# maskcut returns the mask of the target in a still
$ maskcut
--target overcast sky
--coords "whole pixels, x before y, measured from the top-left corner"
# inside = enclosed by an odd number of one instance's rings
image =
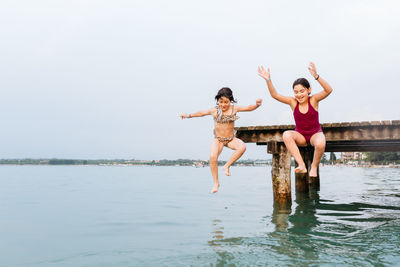
[[[207,159],[213,138],[213,121],[211,116],[180,121],[179,115],[209,108],[215,105],[214,96],[221,87],[227,86],[232,89],[239,105],[254,104],[257,98],[263,98],[263,105],[255,111],[241,114],[236,126],[290,124],[294,123],[290,108],[272,99],[267,92],[265,82],[257,74],[257,65],[271,67],[272,79],[279,93],[293,95],[291,84],[299,77],[309,78],[313,91],[322,90],[309,74],[307,68],[309,61],[314,61],[319,74],[330,83],[334,90],[330,96],[320,103],[320,122],[391,120],[400,119],[399,99],[400,95],[400,1],[394,1],[215,1],[119,1],[89,1],[85,0],[51,1],[2,1],[0,5],[0,86],[1,90],[0,107],[0,158],[102,158],[169,159],[184,158]],[[244,158],[265,158],[266,147],[249,144]],[[231,153],[227,148],[221,159],[227,159]]]

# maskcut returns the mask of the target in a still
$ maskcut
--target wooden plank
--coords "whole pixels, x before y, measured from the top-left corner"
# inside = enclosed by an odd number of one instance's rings
[[[322,124],[321,125],[322,128],[327,128],[332,127],[332,123],[324,123]]]
[[[240,127],[235,127],[235,130],[238,131],[245,131],[249,128],[247,127],[242,126]]]
[[[361,126],[361,123],[359,122],[350,122],[350,126],[353,127],[357,127]]]

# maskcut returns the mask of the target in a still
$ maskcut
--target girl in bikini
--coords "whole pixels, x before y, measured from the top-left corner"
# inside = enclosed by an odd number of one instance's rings
[[[224,146],[225,146],[235,151],[229,160],[222,168],[227,176],[230,176],[229,167],[240,158],[245,151],[246,147],[243,142],[243,141],[235,137],[234,126],[234,122],[238,119],[237,112],[252,111],[258,108],[262,104],[262,100],[258,99],[255,105],[243,106],[236,106],[232,104],[236,102],[230,88],[225,87],[220,89],[215,97],[217,102],[217,106],[205,111],[200,111],[190,114],[183,114],[179,116],[183,119],[197,117],[202,117],[208,115],[212,115],[214,119],[214,141],[211,147],[210,160],[210,167],[214,182],[214,185],[210,193],[216,193],[219,187],[218,172],[218,158]]]
[[[313,160],[309,174],[310,177],[316,177],[319,163],[325,149],[325,137],[319,124],[318,107],[319,102],[327,97],[332,91],[331,86],[321,77],[318,74],[314,63],[311,62],[308,68],[310,73],[319,83],[322,87],[323,91],[310,96],[311,92],[311,88],[309,82],[304,78],[300,78],[294,81],[293,85],[294,97],[287,96],[283,96],[277,93],[271,81],[270,69],[266,70],[262,66],[258,68],[258,74],[266,80],[269,91],[273,98],[283,103],[290,105],[293,112],[296,125],[295,130],[287,131],[284,132],[283,137],[284,142],[287,148],[298,164],[298,166],[295,170],[295,173],[307,173],[307,169],[299,151],[298,146],[306,146],[310,144],[315,147]]]

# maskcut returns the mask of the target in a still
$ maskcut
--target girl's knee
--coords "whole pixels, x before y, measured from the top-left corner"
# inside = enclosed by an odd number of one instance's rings
[[[288,131],[286,131],[282,134],[284,135],[282,136],[284,141],[286,141],[290,139],[293,139],[293,135],[292,132]]]
[[[326,145],[326,144],[325,140],[319,140],[315,142],[314,147],[317,149],[324,149]]]
[[[218,156],[216,155],[212,155],[214,154],[210,155],[210,163],[217,163],[218,159]]]
[[[245,145],[243,144],[239,149],[243,154],[246,150],[247,149]]]

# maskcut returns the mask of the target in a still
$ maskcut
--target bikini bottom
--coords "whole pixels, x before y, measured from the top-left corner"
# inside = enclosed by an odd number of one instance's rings
[[[232,136],[228,137],[224,137],[216,136],[215,131],[214,129],[214,138],[218,140],[220,142],[224,144],[224,146],[227,146],[229,142],[230,142],[235,138],[235,134]]]

